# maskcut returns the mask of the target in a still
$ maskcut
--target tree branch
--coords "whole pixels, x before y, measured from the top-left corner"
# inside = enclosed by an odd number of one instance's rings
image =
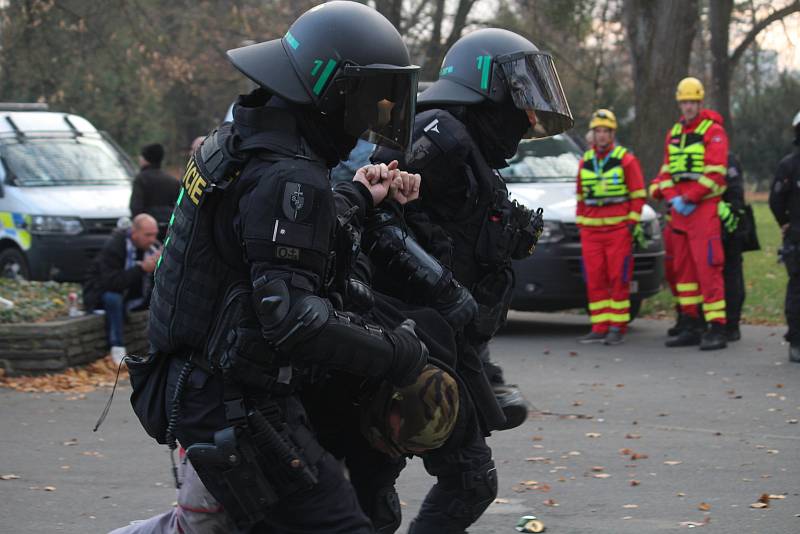
[[[774,22],[778,21],[791,14],[800,11],[800,0],[797,0],[780,9],[771,13],[771,14],[755,24],[740,43],[736,47],[730,57],[732,68],[736,66],[741,57],[749,46],[754,42],[758,34]]]

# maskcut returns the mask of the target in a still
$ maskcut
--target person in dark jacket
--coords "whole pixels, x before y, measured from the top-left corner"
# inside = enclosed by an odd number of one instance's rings
[[[125,354],[123,331],[124,312],[147,307],[152,289],[152,274],[156,267],[160,254],[157,244],[158,226],[156,220],[148,214],[139,214],[133,220],[131,228],[117,230],[109,238],[90,266],[83,288],[84,306],[87,312],[98,310],[105,310],[109,344],[111,348],[112,358],[118,363]]]
[[[142,148],[139,159],[140,171],[134,179],[129,206],[132,218],[144,212],[150,215],[158,222],[160,230],[159,239],[163,239],[170,216],[179,191],[179,182],[175,177],[162,170],[161,166],[164,156],[164,147],[159,144],[151,144]]]
[[[783,158],[778,165],[770,191],[769,204],[776,221],[780,227],[783,237],[782,258],[789,276],[785,301],[785,312],[788,328],[785,338],[790,345],[789,360],[800,363],[800,111],[791,122],[795,132],[795,150]]]

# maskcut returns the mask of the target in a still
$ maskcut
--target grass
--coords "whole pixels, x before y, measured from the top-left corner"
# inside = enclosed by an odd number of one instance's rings
[[[786,268],[777,262],[777,251],[781,244],[780,232],[766,202],[761,201],[752,202],[761,249],[762,250],[744,253],[744,269],[746,296],[742,314],[742,322],[748,324],[785,325],[783,306],[787,280]],[[664,318],[674,316],[674,311],[671,294],[667,288],[647,300],[643,303],[640,315],[649,317]]]

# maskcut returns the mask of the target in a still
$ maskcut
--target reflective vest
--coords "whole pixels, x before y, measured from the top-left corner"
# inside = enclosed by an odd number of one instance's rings
[[[583,155],[583,163],[580,174],[582,192],[581,199],[587,206],[599,206],[623,203],[629,200],[629,191],[626,183],[622,160],[628,149],[618,145],[603,160],[598,161],[594,150],[590,149]]]
[[[712,120],[704,119],[692,133],[683,133],[683,127],[682,123],[676,123],[671,130],[671,137],[668,146],[669,155],[668,170],[672,177],[673,182],[677,183],[683,180],[699,180],[705,173],[705,154],[704,135],[713,124]]]

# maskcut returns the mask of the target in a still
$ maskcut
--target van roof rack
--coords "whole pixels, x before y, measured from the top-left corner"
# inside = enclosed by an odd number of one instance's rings
[[[49,107],[47,103],[12,103],[0,102],[0,111],[48,111]]]

